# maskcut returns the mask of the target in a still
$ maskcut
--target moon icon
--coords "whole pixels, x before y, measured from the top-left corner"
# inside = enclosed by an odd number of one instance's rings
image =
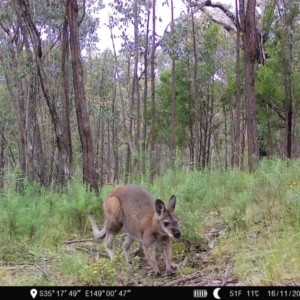
[[[221,288],[215,288],[213,292],[213,295],[215,299],[221,299],[218,294],[218,293],[220,289]]]

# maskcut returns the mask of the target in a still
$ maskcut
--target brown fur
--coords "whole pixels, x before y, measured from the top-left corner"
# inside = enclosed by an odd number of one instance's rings
[[[142,243],[145,256],[149,264],[153,269],[155,273],[160,274],[160,272],[155,257],[155,245],[158,244],[162,250],[168,273],[172,273],[172,253],[170,237],[180,238],[180,234],[174,212],[176,201],[175,196],[171,196],[167,208],[161,200],[155,200],[148,191],[141,187],[132,184],[120,185],[114,188],[109,194],[103,203],[103,209],[105,221],[104,227],[100,232],[91,214],[87,214],[91,223],[94,234],[96,238],[105,238],[105,246],[112,260],[114,259],[113,244],[114,238],[123,228],[128,234],[123,243],[123,248],[127,262],[129,259],[129,249],[134,240],[140,241]]]

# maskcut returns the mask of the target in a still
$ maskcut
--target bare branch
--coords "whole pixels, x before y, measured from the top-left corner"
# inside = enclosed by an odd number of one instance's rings
[[[220,2],[219,1],[205,0],[198,1],[186,0],[187,5],[197,10],[200,10],[210,17],[213,21],[223,26],[226,30],[230,32],[232,31],[236,31],[237,21],[236,16],[232,13],[227,5]],[[222,14],[216,14],[216,10],[212,11],[210,8],[217,8],[219,12],[220,10]],[[222,17],[223,13],[227,16],[231,22],[229,22],[225,19]]]
[[[9,37],[10,34],[9,29],[5,27],[2,23],[3,22],[0,22],[0,26],[5,32]]]
[[[41,39],[41,35],[33,21],[32,17],[28,8],[28,4],[23,0],[24,1],[20,1],[20,7],[23,7],[23,16],[24,20],[27,24],[33,34],[32,37],[35,41],[36,45],[36,55],[40,58],[42,58],[42,52]]]
[[[127,143],[129,147],[131,153],[134,155],[136,151],[134,143],[131,140],[129,130],[126,124],[126,115],[124,101],[120,80],[119,69],[118,58],[116,52],[114,40],[114,36],[112,30],[112,24],[110,15],[108,15],[109,23],[109,27],[110,33],[113,49],[114,57],[116,65],[116,74],[117,76],[119,89],[121,102],[121,112],[124,129],[127,140]]]
[[[222,18],[223,17],[219,15],[215,13],[214,13],[207,7],[203,7],[201,10],[214,22],[224,27],[224,29],[228,31],[229,32],[236,32],[236,24],[232,22],[226,22],[226,20]]]
[[[80,26],[85,16],[86,8],[86,4],[85,0],[83,2],[83,12],[81,17],[79,21],[78,22],[78,28]]]

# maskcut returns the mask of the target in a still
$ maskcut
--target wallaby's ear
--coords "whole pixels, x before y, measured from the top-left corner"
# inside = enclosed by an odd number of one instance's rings
[[[176,200],[175,194],[174,196],[173,194],[170,198],[168,205],[168,209],[173,211],[175,210]]]
[[[165,210],[165,205],[162,200],[158,199],[155,202],[155,209],[156,213],[160,216]]]

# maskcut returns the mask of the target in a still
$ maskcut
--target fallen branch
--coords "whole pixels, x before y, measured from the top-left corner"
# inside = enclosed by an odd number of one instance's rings
[[[225,273],[224,278],[222,283],[221,286],[225,286],[227,279],[228,272],[229,268],[229,264],[228,263],[225,271]]]
[[[83,239],[79,240],[71,240],[63,242],[63,244],[69,244],[76,243],[87,242],[91,242],[95,240],[93,239]]]
[[[82,247],[76,246],[75,247],[75,248],[81,251],[83,251],[91,255],[92,254],[91,251],[90,251],[87,249]]]
[[[155,286],[175,286],[179,284],[180,283],[182,283],[193,280],[193,279],[198,278],[202,275],[202,271],[198,271],[189,275],[180,277],[170,281],[166,282],[160,282]]]
[[[33,267],[35,266],[32,264],[24,264],[24,265],[8,266],[1,266],[0,269],[11,270],[22,269],[28,267],[34,268]]]
[[[49,280],[50,277],[45,273],[46,272],[42,270],[42,268],[34,264],[34,268],[35,267],[44,275],[47,280]]]

